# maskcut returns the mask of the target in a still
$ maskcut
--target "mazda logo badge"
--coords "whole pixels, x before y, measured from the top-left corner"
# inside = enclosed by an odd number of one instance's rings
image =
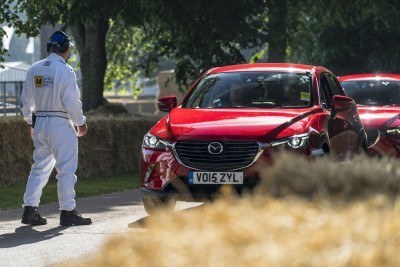
[[[208,146],[208,151],[210,154],[217,155],[221,154],[223,151],[223,144],[219,142],[211,142]]]

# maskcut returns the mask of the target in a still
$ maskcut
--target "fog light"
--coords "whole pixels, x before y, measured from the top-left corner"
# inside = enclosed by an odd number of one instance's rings
[[[400,128],[398,127],[394,127],[396,128],[391,128],[386,130],[386,132],[385,130],[386,134],[392,135],[396,135],[396,136],[400,135]]]
[[[144,178],[144,182],[148,182],[147,181],[151,175],[156,165],[157,164],[152,164],[148,166],[146,170]]]

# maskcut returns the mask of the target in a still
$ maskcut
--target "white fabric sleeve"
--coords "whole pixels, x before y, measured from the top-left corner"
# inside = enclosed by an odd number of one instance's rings
[[[66,80],[65,86],[61,91],[61,101],[65,109],[68,113],[70,118],[75,126],[83,126],[86,122],[86,118],[83,114],[82,107],[82,103],[80,100],[80,92],[78,86],[76,82],[76,77],[75,72],[71,69],[67,75]]]
[[[32,113],[35,109],[35,105],[33,93],[33,82],[32,80],[33,78],[31,74],[31,71],[28,71],[26,77],[25,81],[23,85],[23,89],[21,95],[21,100],[22,106],[21,111],[25,121],[29,124],[27,125],[32,125]]]

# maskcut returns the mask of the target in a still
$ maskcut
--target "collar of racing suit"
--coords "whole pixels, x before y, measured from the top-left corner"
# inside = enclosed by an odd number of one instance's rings
[[[65,62],[64,58],[59,55],[55,53],[51,53],[46,59],[47,60],[59,60],[63,63],[65,64]]]

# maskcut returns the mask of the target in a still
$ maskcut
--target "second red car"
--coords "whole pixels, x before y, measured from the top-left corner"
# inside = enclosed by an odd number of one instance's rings
[[[400,158],[400,121],[399,117],[400,111],[400,75],[396,74],[374,74],[363,74],[351,75],[338,77],[347,94],[356,101],[361,119],[366,131],[368,140],[368,151],[370,155],[389,156]]]

